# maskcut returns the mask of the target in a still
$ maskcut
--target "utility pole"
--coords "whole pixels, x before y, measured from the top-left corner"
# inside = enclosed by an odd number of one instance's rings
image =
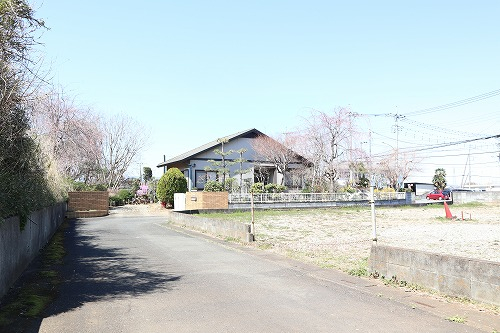
[[[470,150],[470,145],[469,147],[469,190],[471,187],[471,165]]]
[[[394,116],[395,121],[395,125],[393,126],[396,134],[396,169],[398,180],[398,187],[400,187],[399,180],[401,172],[400,173],[399,164],[399,132],[402,127],[399,124],[399,120],[405,117],[401,115],[396,113]]]

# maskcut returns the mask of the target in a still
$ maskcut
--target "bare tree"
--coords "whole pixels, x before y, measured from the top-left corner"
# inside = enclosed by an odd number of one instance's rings
[[[322,183],[326,179],[330,191],[334,190],[336,181],[339,177],[342,170],[349,168],[349,161],[353,159],[352,154],[352,144],[354,129],[352,113],[349,109],[338,107],[330,114],[321,111],[313,110],[310,115],[306,120],[306,126],[303,130],[302,136],[307,143],[306,145],[307,151],[305,156],[314,164],[313,185]]]
[[[32,129],[46,148],[47,153],[56,161],[58,170],[66,177],[90,183],[96,181],[96,174],[101,150],[102,134],[99,127],[99,117],[93,113],[90,109],[77,106],[71,98],[61,89],[53,89],[38,96],[36,106],[31,115]]]
[[[127,116],[121,114],[102,120],[102,130],[103,135],[101,145],[102,149],[99,164],[101,182],[105,184],[112,189],[116,189],[123,179],[124,174],[134,160],[145,146],[148,139],[148,133],[140,123]]]
[[[285,185],[287,174],[290,170],[290,165],[300,163],[300,156],[289,147],[295,147],[298,137],[295,133],[287,133],[280,137],[275,139],[274,139],[266,135],[260,135],[252,141],[252,146],[260,158],[273,163],[277,171],[283,175],[281,185]]]
[[[396,190],[400,189],[404,180],[406,180],[412,171],[418,171],[418,161],[414,153],[408,153],[402,152],[396,149],[393,149],[390,154],[387,155],[380,160],[378,164],[379,173],[386,178],[390,187]]]

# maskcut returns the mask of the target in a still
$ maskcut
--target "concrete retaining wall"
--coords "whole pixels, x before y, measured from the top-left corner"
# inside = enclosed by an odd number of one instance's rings
[[[370,270],[388,279],[394,276],[397,280],[412,283],[450,295],[467,297],[471,299],[496,305],[500,305],[500,263],[426,252],[422,251],[379,245],[373,245],[371,249],[370,262]]]
[[[30,263],[38,254],[40,249],[45,246],[64,219],[66,208],[66,203],[62,203],[37,211],[31,214],[24,230],[20,230],[19,217],[12,217],[0,222],[0,298],[4,295]]]
[[[234,221],[217,220],[210,218],[205,218],[194,215],[175,212],[169,212],[169,221],[175,225],[186,226],[189,228],[210,233],[216,235],[220,235],[228,237],[232,237],[240,239],[244,241],[253,241],[253,238],[250,232],[250,225]]]
[[[479,192],[464,192],[456,191],[452,193],[453,199],[453,203],[458,204],[473,202],[478,202],[489,203],[500,202],[500,192],[489,191]]]

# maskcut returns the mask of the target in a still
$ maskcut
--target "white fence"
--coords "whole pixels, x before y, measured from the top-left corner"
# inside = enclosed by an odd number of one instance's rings
[[[360,201],[369,200],[369,193],[363,193],[359,192],[357,193],[257,193],[253,194],[253,201],[256,203],[276,203],[280,202],[284,203],[305,202],[329,202],[352,201]],[[375,195],[375,200],[405,200],[406,196],[406,192],[378,192],[373,194]],[[229,204],[240,203],[251,203],[251,193],[229,193]]]

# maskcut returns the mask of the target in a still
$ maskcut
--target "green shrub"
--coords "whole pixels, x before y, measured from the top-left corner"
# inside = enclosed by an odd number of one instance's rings
[[[186,179],[181,171],[177,168],[170,168],[162,176],[158,182],[157,189],[157,196],[159,201],[173,206],[174,200],[174,193],[185,193],[187,190],[187,183]]]
[[[118,191],[117,196],[125,203],[130,200],[134,197],[134,195],[131,190],[123,189],[122,189]]]
[[[202,191],[209,192],[220,192],[224,191],[224,187],[222,183],[218,181],[214,180],[209,180],[205,183],[204,190]]]
[[[112,206],[120,206],[124,205],[124,200],[117,195],[116,195],[109,197],[109,205]]]
[[[253,193],[264,193],[264,184],[262,183],[258,182],[251,185],[250,192]]]
[[[286,190],[286,186],[282,185],[274,184],[275,183],[271,183],[264,186],[264,192],[267,193],[281,193],[285,191]]]
[[[102,184],[95,184],[97,185],[92,185],[90,188],[91,191],[107,191],[108,189],[106,185]]]
[[[239,186],[236,179],[231,177],[225,179],[224,190],[230,193],[239,191]]]
[[[375,189],[375,192],[390,193],[392,193],[396,191],[392,188],[388,187],[385,187],[381,189]]]
[[[103,184],[96,184],[90,185],[83,182],[72,180],[74,179],[67,179],[67,182],[69,187],[71,191],[107,191],[107,186]]]
[[[356,189],[349,185],[346,186],[340,189],[340,192],[351,193],[355,193],[356,191]]]

